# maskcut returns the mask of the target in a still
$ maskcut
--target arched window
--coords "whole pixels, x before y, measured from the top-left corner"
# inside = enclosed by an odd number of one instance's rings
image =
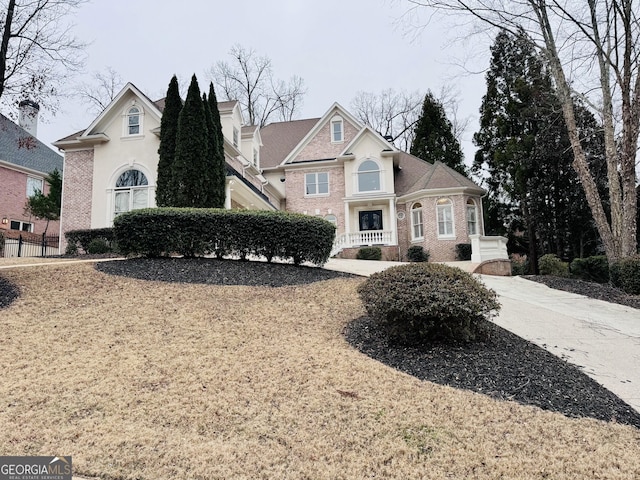
[[[437,202],[438,237],[450,237],[454,236],[453,208],[453,204],[451,200],[444,198],[440,198]]]
[[[329,214],[327,215],[323,218],[336,226],[337,226],[337,219],[336,215],[332,214]]]
[[[423,225],[422,206],[419,202],[414,204],[411,208],[412,234],[412,240],[420,239],[424,238]]]
[[[478,233],[478,221],[477,208],[476,204],[473,199],[468,199],[467,202],[466,209],[467,221],[468,235],[473,235]]]
[[[358,168],[358,192],[372,192],[381,190],[381,180],[380,175],[381,173],[379,165],[373,160],[367,158]]]
[[[114,217],[121,213],[136,209],[145,208],[149,205],[149,189],[147,177],[140,170],[131,169],[122,173],[116,182],[114,194]]]
[[[141,109],[136,106],[132,106],[127,112],[127,135],[139,135],[141,132]]]

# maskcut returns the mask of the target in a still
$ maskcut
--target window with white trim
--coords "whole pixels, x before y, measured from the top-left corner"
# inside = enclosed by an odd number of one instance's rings
[[[478,219],[477,208],[476,204],[473,199],[468,199],[466,207],[467,219],[467,223],[468,235],[473,235],[478,233]]]
[[[339,116],[334,116],[331,121],[331,139],[332,143],[340,143],[344,141],[343,123],[343,119]]]
[[[305,196],[324,195],[329,195],[329,176],[328,172],[315,172],[313,173],[305,173]]]
[[[381,171],[378,163],[371,159],[367,159],[358,166],[357,174],[358,192],[375,192],[381,190]]]
[[[142,130],[141,127],[142,122],[141,117],[142,110],[137,106],[132,106],[127,112],[127,120],[126,118],[127,126],[127,135],[140,135]]]
[[[332,214],[329,214],[324,217],[325,221],[326,220],[333,224],[333,225],[337,227],[337,219],[336,215]]]
[[[382,210],[374,210],[370,211],[359,211],[359,227],[360,231],[381,230],[383,229],[383,221]]]
[[[26,190],[26,194],[27,198],[34,195],[38,192],[43,193],[43,179],[39,178],[31,177],[27,177]]]
[[[10,225],[10,229],[12,230],[16,230],[26,232],[33,232],[33,228],[34,226],[33,224],[28,222],[18,221],[11,220]]]
[[[149,203],[149,189],[147,177],[140,170],[130,169],[121,174],[116,183],[114,193],[114,216],[127,211],[148,207]]]
[[[437,212],[438,232],[438,236],[443,237],[454,237],[453,210],[453,204],[450,199],[442,198],[437,201]]]
[[[411,208],[411,212],[412,230],[411,228],[412,236],[412,240],[423,239],[424,236],[423,225],[422,207],[421,203],[415,203]]]

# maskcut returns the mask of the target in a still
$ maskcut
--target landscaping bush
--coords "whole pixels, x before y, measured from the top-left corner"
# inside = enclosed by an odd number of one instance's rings
[[[111,246],[102,238],[94,238],[89,244],[86,251],[90,254],[102,254],[107,253],[111,251]]]
[[[585,258],[577,258],[572,261],[570,265],[570,272],[573,277],[583,280],[600,283],[608,283],[610,278],[609,271],[609,264],[606,256],[592,256]]]
[[[438,340],[471,341],[476,339],[481,331],[482,320],[489,319],[500,308],[495,292],[487,288],[470,274],[457,268],[441,264],[423,263],[417,264],[413,263],[390,268],[384,271],[372,275],[358,287],[358,292],[367,312],[371,318],[385,329],[391,341],[407,344],[416,344]]]
[[[614,287],[622,289],[626,293],[633,295],[640,295],[640,255],[639,255],[621,260],[611,265],[610,274],[611,283]]]
[[[567,277],[569,274],[569,268],[568,263],[561,260],[554,254],[546,254],[539,258],[538,263],[539,271],[541,275],[549,275],[561,277]]]
[[[471,260],[472,253],[472,249],[471,244],[467,243],[462,243],[460,244],[456,244],[456,256],[457,260],[462,261],[467,261]]]
[[[98,229],[82,229],[65,232],[65,236],[67,240],[66,254],[76,254],[81,250],[85,253],[89,253],[89,247],[92,242],[97,239],[101,240],[107,245],[111,251],[115,250],[115,238],[113,228],[102,228]]]
[[[529,272],[529,263],[527,258],[519,255],[511,255],[511,262],[512,276],[525,275]]]
[[[358,250],[356,255],[356,259],[365,260],[381,260],[382,256],[382,250],[378,247],[363,247]]]
[[[423,247],[418,245],[414,245],[409,247],[407,253],[408,260],[411,262],[428,262],[430,255],[429,251],[425,251]]]
[[[217,256],[236,255],[243,259],[250,255],[263,256],[269,261],[275,258],[290,259],[296,264],[308,261],[321,266],[328,260],[335,235],[335,226],[322,218],[285,212],[183,208],[157,208],[136,210],[119,215],[114,222],[115,235],[121,252],[125,255],[138,255],[150,257],[173,254],[193,257],[213,254]]]

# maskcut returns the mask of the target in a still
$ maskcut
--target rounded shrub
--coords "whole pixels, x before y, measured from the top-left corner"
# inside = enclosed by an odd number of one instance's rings
[[[467,261],[471,260],[472,254],[472,247],[470,243],[461,243],[456,245],[456,256],[457,260],[462,261]]]
[[[626,258],[613,263],[610,270],[611,282],[614,287],[622,289],[626,293],[633,295],[640,295],[640,255]]]
[[[378,247],[363,247],[358,250],[356,255],[356,259],[365,260],[381,260],[382,256],[382,250]]]
[[[570,272],[573,277],[587,281],[601,283],[608,283],[610,278],[609,271],[609,264],[606,256],[593,256],[585,258],[575,258],[570,265]]]
[[[394,267],[372,275],[358,287],[358,293],[369,316],[385,329],[391,341],[407,344],[416,344],[441,340],[466,342],[476,340],[481,332],[483,320],[489,320],[500,308],[495,291],[487,288],[470,274],[458,268],[441,264],[423,263],[414,263]]]
[[[541,275],[549,275],[561,277],[567,277],[569,274],[569,267],[568,263],[564,262],[555,255],[553,254],[545,254],[539,258],[538,263],[539,271]]]
[[[419,245],[414,245],[409,247],[407,253],[407,257],[410,262],[428,262],[430,255],[429,251],[425,251],[423,247]]]
[[[90,254],[102,254],[107,253],[111,251],[110,247],[106,240],[102,238],[94,238],[89,244],[86,251]]]

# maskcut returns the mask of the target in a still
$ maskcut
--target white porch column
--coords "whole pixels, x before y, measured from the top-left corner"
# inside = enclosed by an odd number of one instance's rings
[[[225,185],[225,201],[224,208],[227,209],[231,209],[231,184],[232,180],[228,180]]]
[[[391,219],[391,224],[392,228],[391,229],[392,233],[391,237],[391,241],[393,245],[398,245],[398,233],[397,218],[396,203],[394,198],[389,198],[389,208]]]
[[[345,231],[344,233],[348,236],[350,232],[350,211],[349,204],[348,202],[344,202],[345,214]]]

